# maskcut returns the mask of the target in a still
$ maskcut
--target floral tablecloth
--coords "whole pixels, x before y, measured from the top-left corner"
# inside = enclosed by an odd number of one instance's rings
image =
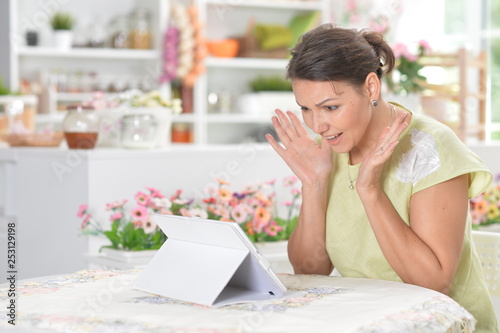
[[[17,293],[16,326],[34,332],[49,330],[55,332],[179,332],[187,333],[270,332],[472,332],[476,321],[468,312],[450,298],[434,291],[401,283],[377,280],[305,275],[278,275],[290,292],[283,298],[272,301],[246,303],[214,308],[187,303],[135,290],[130,287],[140,270],[117,271],[113,270],[83,270],[72,274],[41,278],[34,280],[18,281],[16,288]],[[0,287],[1,316],[0,331],[7,331],[13,326],[8,323],[9,286],[3,283]]]

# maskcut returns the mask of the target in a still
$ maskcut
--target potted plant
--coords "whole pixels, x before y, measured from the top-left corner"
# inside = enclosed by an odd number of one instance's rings
[[[51,18],[50,23],[52,27],[53,31],[53,43],[54,47],[62,49],[67,49],[71,48],[73,38],[73,34],[72,29],[74,25],[75,21],[72,15],[68,13],[60,12],[56,12]]]
[[[292,175],[284,178],[281,185],[274,180],[261,183],[248,185],[238,191],[229,190],[229,183],[217,178],[217,186],[207,187],[205,191],[206,195],[198,200],[181,198],[182,191],[178,190],[169,197],[165,197],[158,189],[147,187],[148,191],[139,191],[134,196],[135,201],[133,206],[127,207],[127,200],[121,200],[106,204],[111,224],[108,228],[92,216],[86,203],[80,206],[77,216],[82,219],[81,229],[83,234],[105,236],[110,244],[102,247],[100,254],[105,257],[134,264],[146,264],[167,238],[151,219],[152,213],[198,217],[206,219],[230,221],[237,223],[264,256],[268,257],[276,269],[283,272],[291,270],[287,252],[287,242],[297,223],[299,210],[301,203],[301,195],[298,178]],[[277,202],[277,189],[280,185],[286,196],[282,202]]]
[[[298,111],[298,106],[295,101],[295,98],[292,91],[292,87],[290,82],[279,76],[260,76],[249,82],[251,93],[241,95],[238,100],[238,104],[240,112],[245,113],[260,113],[273,114],[275,109],[278,108],[283,110]]]

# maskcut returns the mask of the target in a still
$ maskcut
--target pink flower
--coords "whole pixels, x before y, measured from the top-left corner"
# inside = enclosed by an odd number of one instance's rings
[[[152,187],[146,187],[150,192],[151,197],[156,198],[164,198],[164,196],[159,190]]]
[[[283,185],[286,186],[293,186],[298,180],[298,179],[295,175],[291,175],[286,177],[283,179]]]
[[[110,221],[112,222],[117,220],[121,220],[119,219],[123,218],[123,214],[119,212],[117,213],[115,213],[110,216]]]
[[[86,214],[88,207],[88,205],[87,204],[83,204],[79,206],[79,209],[77,213],[77,217],[81,218]]]
[[[147,221],[148,217],[148,213],[146,208],[142,206],[136,206],[138,207],[134,207],[131,212],[132,217],[140,221]]]
[[[220,188],[218,192],[219,192],[219,199],[223,201],[227,202],[231,200],[233,196],[232,197],[232,192],[225,188]]]
[[[156,223],[153,222],[152,219],[147,219],[143,225],[144,232],[148,234],[153,233],[155,232],[157,227]]]
[[[117,209],[122,207],[129,201],[127,200],[123,200],[121,201],[116,201],[112,203],[107,203],[106,205],[106,209],[107,211]]]
[[[81,224],[81,229],[84,229],[86,227],[90,220],[91,216],[92,215],[89,214],[85,215],[85,216]]]
[[[276,221],[271,221],[268,225],[264,227],[264,231],[270,236],[276,236],[282,229],[283,228],[279,225],[278,225]]]
[[[180,211],[181,215],[183,216],[190,217],[191,215],[191,214],[190,210],[189,210],[185,208],[181,208]]]
[[[301,194],[301,190],[297,188],[293,188],[291,191],[291,194],[294,196],[300,196]]]
[[[205,219],[208,218],[208,215],[206,211],[198,208],[195,208],[190,210],[190,216],[197,217]]]
[[[424,40],[420,40],[418,43],[419,47],[420,47],[424,50],[424,54],[426,52],[430,52],[432,49],[428,41]]]
[[[246,206],[240,204],[236,206],[231,213],[231,217],[233,218],[235,222],[239,223],[243,223],[246,219],[248,215],[247,211],[246,210]]]
[[[281,203],[284,204],[282,205],[289,207],[293,205],[293,202],[291,201],[285,201]]]
[[[394,46],[392,47],[394,55],[396,59],[400,58],[401,56],[405,56],[410,53],[409,52],[408,48],[405,44],[401,43],[397,42],[399,43],[394,44]]]
[[[137,203],[142,206],[147,206],[150,201],[150,197],[146,194],[142,192],[138,192],[134,197]]]
[[[270,185],[274,185],[276,182],[276,178],[271,180],[266,182],[266,184]]]

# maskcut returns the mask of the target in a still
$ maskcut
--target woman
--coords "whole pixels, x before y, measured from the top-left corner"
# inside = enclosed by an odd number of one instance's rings
[[[471,223],[468,199],[481,193],[491,182],[492,175],[475,154],[464,145],[449,128],[436,121],[412,112],[399,105],[387,102],[380,96],[382,75],[393,70],[395,60],[392,50],[380,34],[323,25],[305,34],[291,52],[292,57],[287,68],[287,77],[291,80],[296,100],[301,109],[304,122],[318,137],[312,140],[296,115],[278,110],[272,120],[282,146],[270,134],[265,137],[302,182],[303,201],[298,224],[289,241],[287,250],[296,274],[330,274],[335,267],[342,276],[401,281],[432,289],[448,295],[467,309],[477,320],[477,332],[498,332],[497,323],[479,260],[471,242]]]

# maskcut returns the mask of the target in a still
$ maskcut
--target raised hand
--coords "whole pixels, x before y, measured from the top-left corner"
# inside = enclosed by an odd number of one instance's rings
[[[292,112],[288,111],[286,114],[277,108],[276,115],[272,119],[273,125],[282,144],[280,145],[271,134],[267,134],[266,138],[271,145],[292,170],[297,177],[301,180],[303,186],[314,185],[328,177],[332,167],[332,152],[330,146],[326,143],[319,144],[312,139],[296,115]]]
[[[397,116],[393,125],[389,127],[384,128],[373,151],[365,157],[361,164],[356,183],[356,190],[359,192],[381,187],[380,186],[380,178],[384,164],[390,157],[398,143],[401,135],[408,125],[406,119],[409,113],[405,112]]]

